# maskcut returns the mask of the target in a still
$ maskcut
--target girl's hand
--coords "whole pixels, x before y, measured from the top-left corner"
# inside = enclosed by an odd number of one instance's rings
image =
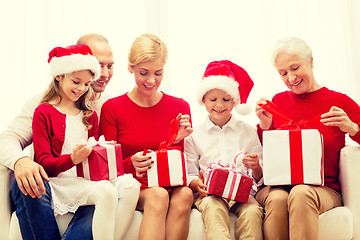
[[[145,172],[152,167],[149,166],[155,161],[152,161],[150,156],[143,156],[143,152],[138,152],[131,157],[131,163],[134,168],[135,168],[137,178],[138,177],[144,177],[147,175],[143,172]]]
[[[190,135],[193,131],[193,128],[191,128],[190,117],[189,115],[182,115],[180,112],[180,121],[178,134],[176,139],[174,143],[176,144],[178,143],[186,137]]]
[[[321,117],[323,119],[319,120],[326,126],[334,126],[339,127],[342,132],[349,133],[351,137],[352,136],[356,135],[359,131],[359,127],[356,123],[352,122],[345,112],[340,108],[333,106],[328,113],[322,114]]]
[[[200,170],[198,178],[191,181],[190,186],[190,187],[194,192],[198,192],[201,199],[208,196],[208,192],[206,190],[206,185],[204,183],[204,179],[203,172],[204,171]]]
[[[266,100],[268,99],[264,98],[261,98],[259,99],[261,100],[257,101],[255,110],[256,112],[256,114],[260,121],[260,128],[264,130],[266,130],[270,128],[271,127],[272,119],[272,115],[265,110],[260,106],[258,105],[262,104],[265,105],[267,104]]]
[[[76,145],[73,150],[73,153],[71,155],[72,162],[76,165],[82,162],[87,159],[87,158],[90,154],[92,150],[92,148],[85,145]]]
[[[255,179],[256,180],[258,181],[262,176],[262,168],[259,162],[259,158],[257,154],[255,153],[250,153],[252,154],[247,154],[242,161],[245,167],[250,169],[252,170],[252,174]]]

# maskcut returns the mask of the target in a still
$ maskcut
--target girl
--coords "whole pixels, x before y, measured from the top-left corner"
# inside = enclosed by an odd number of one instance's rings
[[[98,137],[98,115],[89,108],[89,100],[93,91],[89,86],[92,80],[97,79],[100,74],[100,65],[87,45],[75,45],[64,48],[58,47],[53,49],[49,54],[49,61],[51,75],[53,79],[40,104],[35,110],[33,118],[33,141],[35,157],[35,161],[42,165],[49,176],[52,196],[52,203],[55,215],[74,212],[82,205],[95,205],[93,220],[93,239],[114,239],[115,215],[118,195],[116,189],[107,181],[101,181],[95,182],[76,177],[75,165],[85,160],[91,152],[91,148],[83,144],[90,136]]]
[[[159,187],[148,188],[146,176],[143,172],[150,168],[151,158],[142,155],[144,148],[156,150],[162,141],[167,141],[170,121],[182,113],[178,137],[176,143],[183,148],[183,138],[192,132],[190,121],[190,105],[182,99],[170,96],[158,90],[162,81],[164,72],[164,66],[167,56],[167,50],[163,42],[156,36],[149,34],[144,34],[135,40],[130,50],[129,57],[129,70],[135,77],[135,86],[132,91],[118,97],[109,100],[103,105],[100,121],[100,133],[105,136],[105,140],[115,140],[122,145],[125,172],[133,173],[136,179],[142,184],[137,209],[144,211],[139,233],[139,239],[186,239],[188,234],[191,207],[193,200],[192,191],[187,187],[178,187],[170,189]]]

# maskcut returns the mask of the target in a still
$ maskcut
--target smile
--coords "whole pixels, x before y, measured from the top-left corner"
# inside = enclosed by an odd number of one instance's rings
[[[299,82],[292,84],[289,85],[293,86],[297,86],[302,83],[303,80],[301,80]]]
[[[226,111],[226,109],[222,110],[221,111],[217,110],[214,109],[213,111],[217,113],[222,113]]]
[[[151,89],[155,87],[157,85],[146,86],[148,85],[143,84],[144,87],[148,89]]]
[[[77,97],[81,97],[83,93],[75,93],[73,90],[74,95]]]

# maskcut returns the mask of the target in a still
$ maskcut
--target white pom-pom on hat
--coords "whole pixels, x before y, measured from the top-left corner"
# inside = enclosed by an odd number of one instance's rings
[[[251,90],[254,85],[253,81],[248,74],[243,68],[228,60],[222,60],[220,61],[214,61],[208,64],[202,79],[199,86],[197,93],[197,99],[200,104],[204,103],[203,102],[203,96],[209,91],[213,89],[218,89],[222,90],[226,92],[234,99],[235,105],[235,110],[240,114],[245,115],[251,113],[251,108],[246,102]]]

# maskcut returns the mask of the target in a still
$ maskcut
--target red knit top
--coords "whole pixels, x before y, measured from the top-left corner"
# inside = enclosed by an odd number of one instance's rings
[[[324,87],[314,92],[302,94],[296,94],[290,91],[286,91],[275,95],[272,100],[285,114],[296,122],[303,120],[309,120],[329,111],[332,106],[336,106],[344,110],[352,121],[359,125],[360,125],[360,108],[358,104],[346,95],[338,92],[333,91]],[[333,127],[325,126],[319,122],[309,124],[306,128],[318,129],[323,136],[324,144],[324,168],[325,186],[329,187],[341,193],[338,177],[339,173],[339,159],[340,151],[345,145],[345,133],[341,131],[339,127]],[[276,117],[273,117],[272,129],[279,127],[284,122],[280,122]],[[356,135],[351,137],[355,142],[360,143],[360,130]],[[263,130],[258,126],[258,132],[261,140]]]
[[[52,105],[44,103],[39,105],[35,110],[32,123],[33,133],[33,142],[35,157],[35,161],[42,165],[49,176],[50,177],[55,177],[60,173],[72,168],[74,165],[71,159],[71,154],[65,154],[61,155],[62,148],[65,139],[66,119],[66,114],[61,113]],[[98,127],[98,118],[95,111],[88,120],[92,127],[88,132],[88,137],[95,136],[97,139]]]
[[[136,177],[135,169],[132,167],[130,159],[132,155],[145,149],[153,150],[157,150],[161,142],[169,140],[169,127],[171,120],[177,117],[179,113],[190,115],[190,106],[185,100],[164,94],[161,100],[155,105],[151,107],[142,107],[133,102],[126,94],[110,99],[103,104],[101,112],[100,123],[100,135],[104,135],[106,140],[114,140],[121,144],[122,150],[125,173],[132,173],[135,178],[142,184],[141,189],[147,188],[147,177],[141,178]],[[183,140],[179,144],[183,149]]]

